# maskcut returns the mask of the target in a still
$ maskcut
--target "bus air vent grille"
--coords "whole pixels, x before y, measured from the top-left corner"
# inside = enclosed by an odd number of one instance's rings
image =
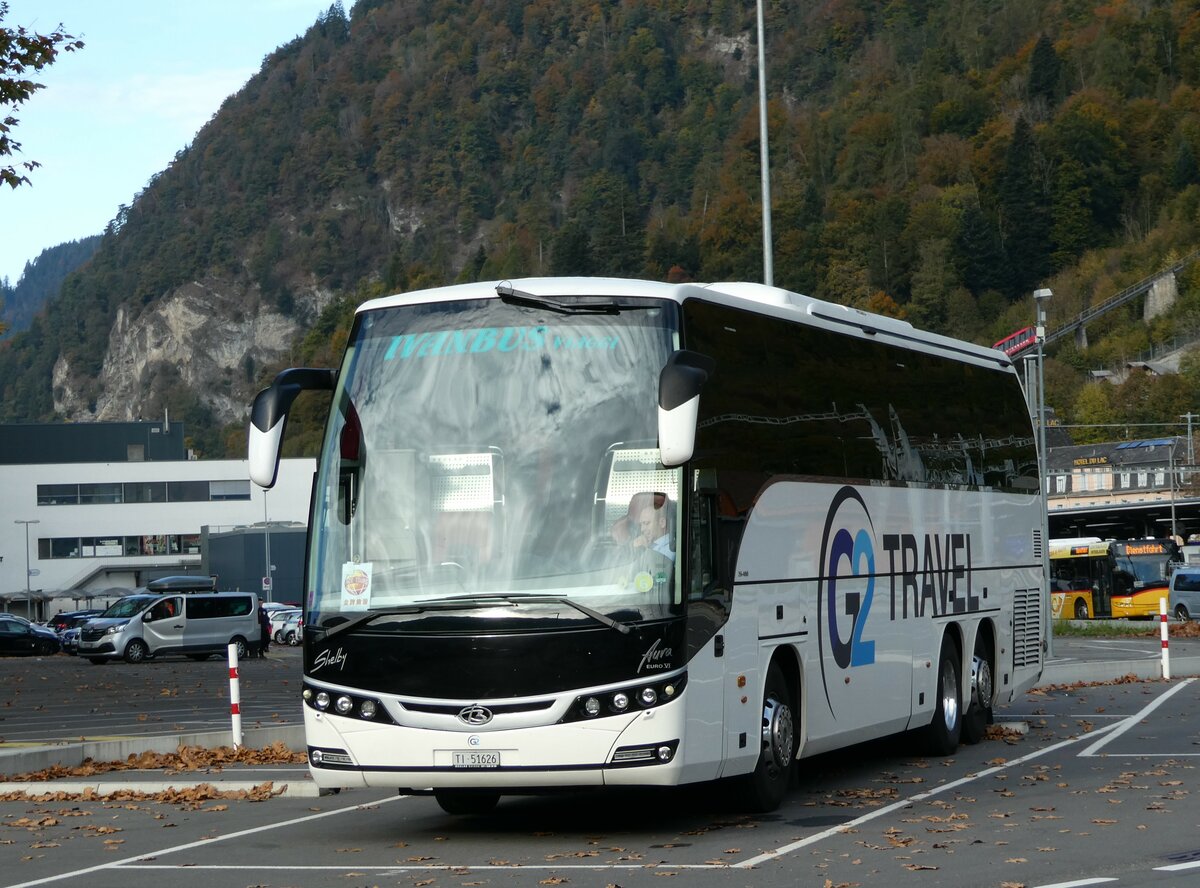
[[[1032,533],[1032,538],[1033,556],[1034,560],[1040,561],[1043,557],[1043,537],[1041,529],[1035,529]]]
[[[1013,668],[1035,666],[1039,664],[1041,655],[1041,597],[1039,588],[1017,589],[1014,596],[1013,625]]]

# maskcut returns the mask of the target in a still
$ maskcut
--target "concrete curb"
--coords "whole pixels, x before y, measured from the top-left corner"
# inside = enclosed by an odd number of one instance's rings
[[[32,747],[0,749],[0,774],[20,774],[40,771],[53,766],[78,767],[89,759],[96,762],[125,761],[129,756],[149,752],[164,754],[175,753],[180,746],[196,746],[204,748],[215,748],[233,745],[232,730],[138,737],[132,736],[116,740],[89,741]],[[289,750],[301,752],[306,750],[303,725],[297,724],[252,729],[244,731],[242,746],[256,749],[282,742]],[[11,784],[0,782],[0,791]]]
[[[91,794],[104,797],[114,794],[141,793],[149,795],[173,791],[184,791],[208,784],[220,792],[251,792],[269,780],[221,779],[220,775],[206,774],[205,779],[191,778],[183,775],[181,780],[130,781],[120,779],[118,773],[110,773],[103,779],[89,781],[66,779],[26,782],[0,782],[0,796],[11,793],[26,793],[32,796],[61,793],[73,796]],[[273,796],[296,798],[316,798],[321,794],[316,784],[307,780],[291,781],[273,786]]]
[[[1048,663],[1038,687],[1081,682],[1100,682],[1114,680],[1131,674],[1139,679],[1154,680],[1163,678],[1161,658],[1140,658],[1128,660],[1095,662],[1078,660]],[[1172,679],[1200,675],[1200,656],[1171,658],[1169,664]]]

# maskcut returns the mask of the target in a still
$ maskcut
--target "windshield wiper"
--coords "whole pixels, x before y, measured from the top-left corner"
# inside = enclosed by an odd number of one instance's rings
[[[524,603],[558,603],[565,604],[590,617],[598,622],[623,634],[629,634],[631,630],[630,626],[614,619],[605,614],[564,596],[554,595],[537,595],[506,593],[489,593],[446,597],[424,602],[430,604],[440,604],[450,602],[478,601],[482,602],[501,601],[517,604]]]
[[[619,314],[623,307],[628,309],[632,306],[620,306],[616,301],[580,303],[564,303],[516,290],[508,281],[497,284],[496,291],[500,299],[507,304],[543,309],[562,314]]]
[[[324,629],[324,640],[364,625],[384,616],[409,615],[423,613],[429,610],[447,610],[460,608],[474,604],[481,607],[498,600],[514,604],[525,603],[559,603],[567,605],[603,624],[624,634],[632,632],[630,627],[602,613],[563,596],[547,595],[527,595],[503,593],[489,594],[470,594],[429,599],[407,606],[374,610],[359,614],[330,628]]]

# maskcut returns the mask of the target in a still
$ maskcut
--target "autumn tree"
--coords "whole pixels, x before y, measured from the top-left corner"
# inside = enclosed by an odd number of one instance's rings
[[[0,163],[20,151],[22,145],[10,136],[19,119],[12,112],[45,85],[29,80],[28,75],[39,71],[53,63],[60,51],[73,51],[83,47],[83,42],[64,32],[61,24],[48,34],[38,34],[23,27],[7,28],[2,24],[9,11],[8,3],[0,2],[0,109],[3,116],[0,120]],[[13,188],[30,181],[18,167],[30,172],[40,164],[31,160],[16,165],[0,165],[0,181]]]

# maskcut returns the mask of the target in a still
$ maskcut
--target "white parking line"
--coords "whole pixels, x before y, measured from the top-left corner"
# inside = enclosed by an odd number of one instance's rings
[[[373,807],[411,797],[407,796],[391,796],[377,800],[281,822],[259,826],[216,837],[199,840],[106,863],[8,886],[8,888],[29,888],[93,873],[120,868],[126,865],[158,856],[187,850],[280,828],[290,826]]]
[[[1087,737],[1091,737],[1111,731],[1121,723],[1117,722],[1087,734],[1067,739],[1045,748],[997,766],[983,770],[874,810],[857,818],[773,850],[734,864],[734,868],[750,868],[786,855],[809,845],[822,841],[839,833],[850,831],[867,822],[946,792],[1033,760],[1076,743]]]
[[[1083,888],[1083,886],[1088,886],[1118,881],[1118,879],[1110,877],[1098,877],[1096,878],[1086,879],[1035,886],[1035,888]]]
[[[1136,725],[1176,693],[1186,687],[1196,679],[1189,677],[1157,698],[1137,713],[1128,717],[1124,721],[1117,724],[1112,732],[1094,743],[1080,753],[1078,757],[1095,757],[1106,744],[1117,738]]]

